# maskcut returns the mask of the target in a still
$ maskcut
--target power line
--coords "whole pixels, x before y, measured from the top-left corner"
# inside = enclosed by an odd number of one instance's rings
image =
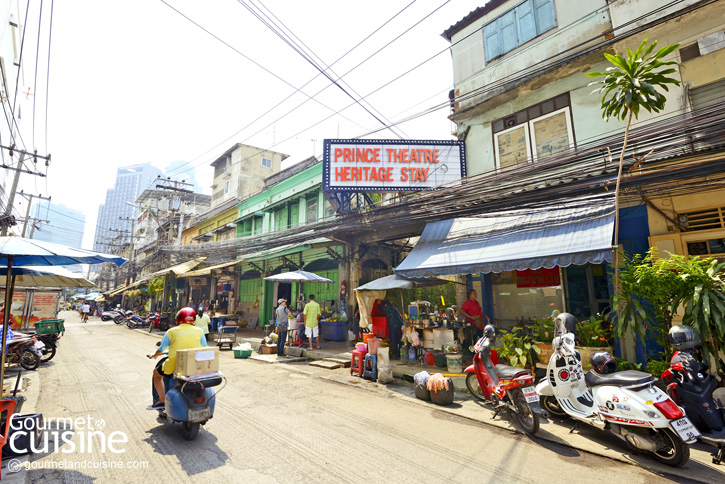
[[[49,33],[48,46],[48,63],[46,75],[46,85],[45,108],[45,145],[46,153],[48,150],[48,116],[49,94],[50,63],[51,59],[51,48],[52,32],[53,20],[54,0],[51,0],[50,17]]]
[[[43,0],[41,0],[40,5],[38,27],[38,31],[36,47],[35,66],[34,78],[33,95],[33,105],[32,128],[32,139],[33,147],[36,148],[35,139],[35,128],[36,110],[37,88],[38,63],[40,48],[41,28],[42,22]]]
[[[298,91],[295,91],[280,101],[270,109],[266,110],[264,114],[258,117],[233,134],[203,153],[193,158],[168,173],[172,173],[184,166],[190,164],[231,139],[261,119],[293,96]],[[394,19],[396,18],[412,5],[416,1],[413,0],[372,32],[347,51],[329,66],[333,66],[352,52],[378,32]],[[290,114],[310,100],[309,96],[305,101],[283,115],[276,122]],[[322,74],[318,73],[303,85],[300,89],[305,87]],[[177,12],[208,33],[208,31],[178,11]],[[331,86],[329,85],[323,89],[314,94],[313,98]],[[196,167],[201,166],[205,161],[193,166]],[[226,44],[211,33],[214,38]],[[261,129],[265,129],[274,123],[271,123]],[[370,59],[374,54],[367,58],[364,62]],[[256,135],[259,131],[249,137]]]

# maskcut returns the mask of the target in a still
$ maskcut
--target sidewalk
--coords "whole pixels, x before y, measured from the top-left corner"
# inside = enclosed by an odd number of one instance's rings
[[[574,424],[573,420],[552,418],[548,420],[542,420],[540,429],[532,439],[549,442],[564,446],[564,450],[549,447],[563,457],[576,456],[581,451],[609,458],[624,463],[640,466],[660,476],[669,476],[696,482],[708,483],[725,481],[725,464],[717,465],[712,463],[712,453],[716,448],[697,443],[690,446],[690,461],[681,468],[674,468],[661,464],[645,453],[637,454],[629,450],[625,442],[610,433],[598,430],[583,424],[571,431]],[[452,377],[456,393],[454,403],[449,406],[440,406],[414,398],[412,375],[422,371],[446,373],[446,369],[415,364],[409,365],[394,362],[393,371],[396,380],[388,385],[371,382],[355,376],[350,376],[349,367],[329,371],[321,370],[312,372],[307,365],[299,364],[298,358],[277,359],[276,355],[266,355],[259,360],[271,363],[287,364],[290,369],[363,390],[386,393],[389,397],[405,399],[408,403],[426,406],[433,411],[438,411],[464,418],[482,424],[489,425],[515,432],[522,432],[502,414],[493,419],[493,413],[490,406],[471,397],[466,388],[464,377]],[[347,342],[333,342],[322,340],[323,349],[301,349],[302,356],[308,359],[350,360],[354,346]],[[250,343],[255,351],[261,343],[264,334],[262,330],[257,334],[251,332],[256,330],[239,330],[237,341]],[[286,354],[292,354],[291,348],[287,345]]]

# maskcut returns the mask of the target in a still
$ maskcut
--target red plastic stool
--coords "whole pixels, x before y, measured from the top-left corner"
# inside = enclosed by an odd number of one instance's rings
[[[353,375],[353,372],[357,372],[358,376],[362,377],[364,369],[364,359],[367,353],[367,351],[354,350],[352,353],[350,372],[351,376]]]

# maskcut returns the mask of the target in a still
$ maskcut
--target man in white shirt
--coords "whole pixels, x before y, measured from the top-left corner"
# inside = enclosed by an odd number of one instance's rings
[[[87,322],[90,311],[90,305],[86,302],[85,302],[82,307],[82,322]]]

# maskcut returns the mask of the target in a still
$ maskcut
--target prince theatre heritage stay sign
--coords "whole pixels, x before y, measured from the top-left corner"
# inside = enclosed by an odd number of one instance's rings
[[[463,141],[377,140],[329,139],[324,141],[323,190],[332,191],[374,192],[416,190],[436,187],[465,177],[465,150]]]

